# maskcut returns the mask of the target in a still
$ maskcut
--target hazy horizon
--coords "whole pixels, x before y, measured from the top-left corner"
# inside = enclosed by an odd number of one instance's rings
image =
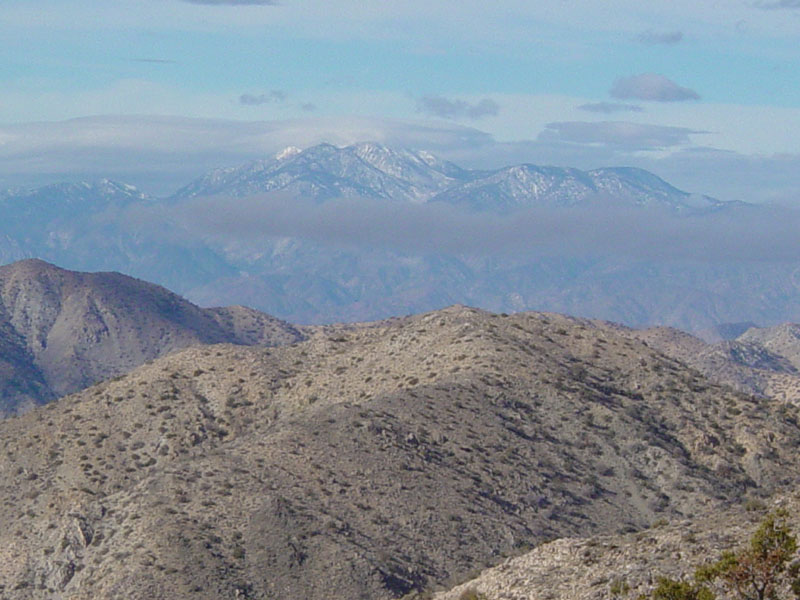
[[[631,165],[650,170],[684,190],[729,200],[796,204],[800,177],[800,88],[794,80],[800,61],[796,48],[800,6],[787,0],[729,0],[711,5],[683,1],[534,3],[506,0],[487,6],[477,2],[385,3],[249,0],[143,0],[133,9],[123,3],[55,0],[35,4],[10,0],[0,15],[0,28],[8,51],[0,75],[0,187],[110,177],[139,186],[150,193],[167,194],[209,169],[266,157],[289,145],[306,146],[325,141],[341,145],[366,140],[432,151],[466,166],[487,168],[520,162],[584,168]]]

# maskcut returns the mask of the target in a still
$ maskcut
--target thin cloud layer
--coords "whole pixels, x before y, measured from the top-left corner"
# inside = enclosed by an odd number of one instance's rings
[[[680,86],[674,82],[662,75],[650,73],[645,73],[624,78],[617,79],[609,92],[612,97],[620,99],[633,99],[662,102],[674,102],[700,99],[699,94],[692,89]]]
[[[547,124],[545,129],[537,138],[542,141],[592,145],[601,145],[634,150],[655,150],[690,144],[690,134],[699,134],[704,132],[685,128],[615,121],[595,122],[556,122]]]
[[[631,104],[608,102],[599,102],[595,103],[589,103],[578,106],[578,109],[590,112],[609,114],[620,112],[641,112],[644,110],[640,106]]]
[[[436,123],[357,117],[335,118],[310,118],[276,121],[244,121],[146,116],[100,116],[61,121],[0,126],[0,188],[19,186],[36,186],[64,180],[74,181],[110,178],[134,184],[151,193],[170,194],[193,179],[222,166],[235,165],[271,156],[290,145],[303,148],[324,142],[342,146],[370,139],[391,146],[425,149],[437,154],[447,155],[457,148],[467,148],[472,152],[480,152],[495,143],[492,136],[479,130],[454,123]]]
[[[800,224],[800,211],[774,207],[741,207],[703,217],[685,218],[657,209],[613,207],[599,197],[587,205],[571,208],[529,209],[506,216],[468,213],[446,204],[402,204],[353,199],[327,202],[320,204],[277,194],[243,199],[219,198],[195,199],[172,209],[171,216],[187,228],[190,233],[223,244],[230,240],[256,242],[273,237],[287,237],[345,247],[376,248],[419,255],[438,253],[457,255],[508,255],[549,254],[578,257],[612,255],[669,260],[725,261],[800,261],[800,247],[796,242],[796,232]],[[149,219],[164,222],[164,207],[156,207],[152,215],[142,208],[128,220],[139,226]]]
[[[473,119],[478,119],[489,116],[496,116],[499,112],[499,105],[493,100],[486,98],[472,104],[462,100],[453,100],[440,96],[425,96],[417,100],[417,111],[428,115],[446,119],[457,119],[464,118]]]
[[[238,6],[266,6],[268,5],[273,6],[278,5],[277,0],[181,0],[184,2],[201,5]]]
[[[255,95],[253,94],[244,94],[239,97],[240,104],[254,106],[272,103],[280,103],[285,102],[289,95],[285,91],[279,90],[271,90],[267,93]]]
[[[666,45],[674,45],[679,43],[684,39],[684,35],[681,31],[661,32],[657,32],[650,30],[642,33],[636,39],[643,44],[652,45],[657,45],[661,44]]]
[[[767,10],[780,9],[800,9],[800,0],[780,0],[776,2],[761,2],[756,5],[759,8]]]
[[[130,60],[133,62],[159,64],[177,64],[177,61],[169,59],[153,58],[134,58]]]

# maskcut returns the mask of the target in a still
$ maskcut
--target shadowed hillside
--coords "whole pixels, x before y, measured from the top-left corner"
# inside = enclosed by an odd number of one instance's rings
[[[121,374],[156,357],[199,343],[221,343],[273,345],[297,341],[303,335],[292,326],[259,312],[241,307],[202,309],[161,287],[117,273],[80,273],[61,269],[39,260],[26,260],[0,268],[0,411],[12,413],[18,409],[76,391],[103,379]]]

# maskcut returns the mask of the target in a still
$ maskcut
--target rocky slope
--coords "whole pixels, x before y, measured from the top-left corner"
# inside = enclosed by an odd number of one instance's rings
[[[796,407],[731,392],[609,326],[547,314],[494,315],[458,306],[429,314],[360,326],[322,328],[302,343],[269,349],[226,345],[195,347],[159,359],[122,376],[0,424],[0,595],[11,600],[34,598],[340,598],[388,599],[462,579],[468,572],[551,538],[641,530],[664,518],[672,522],[798,483],[800,471],[795,459],[800,436]]]
[[[750,328],[735,339],[740,342],[757,344],[762,347],[768,352],[781,356],[788,362],[791,368],[800,370],[800,324],[792,323],[786,323],[774,327],[758,328]]]
[[[796,337],[799,325],[785,324],[771,328],[750,328],[735,339],[711,343],[676,329],[660,327],[643,330],[621,330],[622,333],[643,341],[652,347],[679,360],[696,369],[713,381],[730,386],[742,392],[800,404],[800,338]]]
[[[707,514],[695,520],[661,521],[651,528],[634,534],[559,539],[542,545],[531,552],[512,558],[449,590],[432,595],[433,600],[460,600],[469,591],[482,594],[485,600],[528,600],[532,598],[554,600],[634,600],[649,596],[661,576],[677,579],[692,579],[696,567],[717,560],[724,551],[737,551],[743,548],[767,511],[782,508],[789,512],[788,524],[795,535],[800,534],[800,501],[796,494],[786,494],[764,501],[753,498],[726,510]]]
[[[221,343],[272,345],[295,342],[302,337],[301,332],[288,324],[253,310],[241,307],[202,309],[158,286],[116,273],[81,273],[64,270],[38,260],[27,260],[0,268],[0,391],[0,411],[10,412],[82,389],[100,380],[122,374],[147,361],[176,350],[200,343]]]
[[[530,552],[507,560],[474,578],[447,591],[434,594],[433,600],[459,600],[468,590],[484,596],[485,600],[528,600],[532,598],[554,600],[634,600],[652,592],[660,577],[691,579],[697,567],[717,559],[727,550],[736,551],[743,547],[768,509],[783,508],[789,511],[789,523],[794,533],[800,533],[800,503],[796,495],[781,495],[766,502],[754,499],[726,510],[705,515],[701,519],[658,522],[655,527],[633,534],[560,539],[542,545]]]

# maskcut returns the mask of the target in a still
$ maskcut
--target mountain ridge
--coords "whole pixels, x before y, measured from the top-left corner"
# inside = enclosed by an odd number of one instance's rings
[[[300,330],[279,320],[243,307],[202,309],[159,286],[117,273],[82,273],[66,270],[37,259],[31,259],[0,267],[0,330],[15,350],[2,356],[15,360],[9,381],[20,379],[16,373],[37,373],[33,380],[44,384],[39,403],[78,390],[102,379],[118,375],[153,358],[195,343],[229,342],[270,345],[295,341],[304,337]],[[17,394],[9,387],[1,400],[6,412],[13,412],[18,405],[29,406],[32,390]]]
[[[338,197],[358,197],[398,201],[423,202],[449,183],[467,176],[467,172],[452,164],[438,159],[429,154],[404,149],[394,150],[375,143],[365,142],[341,148],[328,144],[320,144],[299,152],[279,153],[275,158],[257,161],[238,167],[215,170],[178,191],[172,197],[173,201],[200,196],[225,194],[235,196],[244,196],[279,191],[322,201]]]
[[[275,158],[257,161],[242,166],[215,170],[178,191],[172,197],[173,201],[200,196],[229,195],[237,197],[279,191],[323,201],[338,197],[356,197],[419,203],[440,202],[479,211],[506,212],[534,206],[573,206],[592,200],[613,198],[634,205],[658,205],[681,211],[714,210],[727,204],[707,197],[690,200],[690,194],[677,189],[650,172],[631,167],[603,168],[587,171],[569,168],[519,164],[492,170],[467,170],[424,151],[389,148],[374,142],[363,142],[339,148],[328,143],[278,154]]]
[[[705,330],[719,323],[753,321],[767,324],[800,320],[800,308],[790,263],[708,258],[696,261],[691,249],[702,243],[706,224],[712,232],[732,223],[747,229],[763,212],[762,207],[719,202],[683,192],[646,173],[622,167],[572,173],[577,186],[552,187],[554,196],[547,201],[548,187],[513,182],[508,173],[516,170],[533,178],[536,169],[524,165],[489,171],[467,171],[425,152],[397,151],[370,142],[342,148],[330,145],[286,153],[253,169],[255,180],[246,168],[223,169],[245,195],[264,190],[259,182],[272,181],[264,198],[241,199],[223,185],[206,190],[223,196],[153,199],[114,183],[72,186],[70,194],[84,194],[83,200],[62,196],[58,186],[0,199],[8,217],[0,225],[0,264],[35,256],[79,271],[122,271],[164,286],[203,306],[245,304],[295,323],[375,320],[402,312],[422,312],[460,302],[498,312],[546,310],[616,321],[632,326],[668,325],[691,331]],[[573,222],[588,234],[563,243],[536,218],[539,210],[569,231]],[[364,240],[355,232],[342,231],[339,209],[363,219]],[[484,233],[493,240],[516,239],[520,251],[513,252],[482,243]],[[447,195],[447,191],[471,185],[481,192],[472,197]],[[640,222],[662,236],[638,241]],[[531,229],[514,221],[517,210],[527,211]],[[285,179],[268,179],[272,163],[278,164]],[[413,224],[422,222],[428,229],[419,243]],[[603,174],[606,188],[597,187],[589,173]],[[437,248],[437,230],[453,239]],[[616,255],[615,227],[625,247]],[[360,199],[337,204],[343,192]],[[495,175],[499,188],[485,187]],[[311,195],[295,203],[293,193]],[[390,228],[385,246],[381,228]],[[112,196],[98,195],[106,185]],[[457,236],[463,225],[470,235]],[[203,191],[197,181],[192,195]],[[581,252],[582,239],[591,245]],[[686,234],[689,246],[678,242]]]

